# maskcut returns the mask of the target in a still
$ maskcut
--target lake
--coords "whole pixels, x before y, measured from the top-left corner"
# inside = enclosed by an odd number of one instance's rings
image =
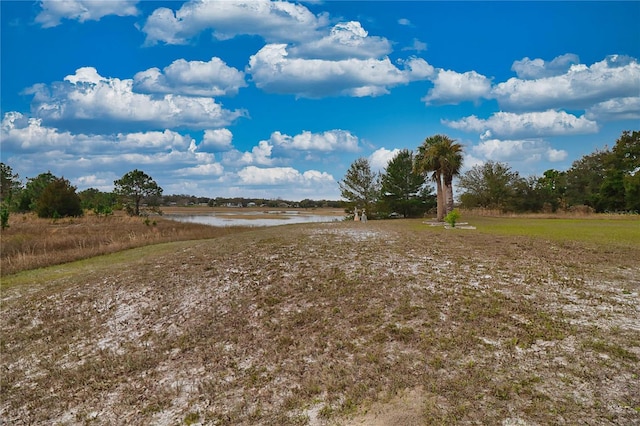
[[[312,223],[342,221],[345,215],[329,214],[316,214],[297,211],[265,211],[261,212],[253,211],[251,212],[219,212],[203,214],[166,214],[163,216],[174,221],[202,224],[221,227],[230,226],[245,226],[258,227],[275,226],[302,223]]]

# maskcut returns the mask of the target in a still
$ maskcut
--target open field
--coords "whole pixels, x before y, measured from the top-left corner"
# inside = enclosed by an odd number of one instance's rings
[[[3,277],[2,287],[1,386],[0,417],[9,424],[56,424],[377,425],[468,424],[539,425],[543,424],[640,425],[640,223],[637,219],[508,219],[464,217],[476,230],[447,230],[414,220],[327,223],[256,229],[205,240],[159,244]]]

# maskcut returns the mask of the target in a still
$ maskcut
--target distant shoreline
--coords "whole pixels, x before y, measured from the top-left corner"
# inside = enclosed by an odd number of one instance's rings
[[[289,207],[285,208],[261,207],[219,207],[197,206],[185,206],[181,207],[171,206],[160,208],[163,214],[180,215],[208,214],[221,213],[241,213],[245,214],[253,212],[257,214],[261,214],[266,212],[271,213],[285,213],[296,212],[317,215],[342,216],[346,215],[344,209],[332,208],[293,208]]]

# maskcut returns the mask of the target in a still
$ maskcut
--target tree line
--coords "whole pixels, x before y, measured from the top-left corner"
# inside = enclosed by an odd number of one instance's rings
[[[605,148],[584,156],[573,162],[571,167],[565,171],[550,169],[544,172],[542,176],[523,177],[504,163],[490,161],[484,164],[475,166],[460,177],[459,186],[463,191],[460,197],[461,205],[468,208],[478,208],[495,209],[507,212],[540,212],[577,211],[602,213],[607,212],[640,212],[640,131],[624,131],[612,148]]]
[[[3,228],[7,227],[10,212],[26,213],[33,212],[43,218],[77,217],[83,215],[85,211],[91,211],[97,215],[110,215],[115,210],[121,209],[133,216],[147,215],[151,212],[160,212],[160,207],[175,205],[241,206],[245,207],[251,205],[273,208],[292,207],[310,208],[327,207],[342,207],[342,202],[338,200],[313,200],[307,199],[297,202],[279,199],[243,198],[239,197],[229,198],[222,197],[212,198],[187,195],[163,195],[163,190],[152,177],[137,169],[130,171],[114,182],[114,192],[105,192],[92,188],[78,192],[76,187],[63,177],[57,177],[49,171],[32,178],[27,178],[26,183],[22,182],[18,174],[14,172],[10,166],[0,162],[0,221]]]
[[[407,149],[398,152],[381,173],[373,173],[368,159],[360,158],[352,163],[345,176],[339,183],[342,197],[349,201],[346,210],[365,209],[372,218],[388,217],[395,214],[405,217],[419,217],[435,208],[437,220],[441,220],[454,209],[453,179],[457,176],[460,189],[459,206],[471,209],[478,208],[522,213],[527,212],[550,212],[578,210],[588,212],[640,212],[640,131],[624,131],[611,149],[606,148],[584,156],[573,162],[571,168],[565,171],[549,169],[540,176],[523,177],[505,163],[492,161],[472,167],[461,175],[463,146],[443,134],[429,137],[418,147],[416,153]],[[432,182],[436,187],[436,195],[433,194]]]
[[[107,215],[112,214],[115,208],[125,209],[130,215],[140,215],[147,210],[154,210],[158,206],[163,190],[152,178],[145,173],[137,169],[127,173],[121,178],[114,181],[115,190],[109,193],[90,188],[79,193],[76,192],[77,188],[63,177],[57,177],[49,171],[32,178],[28,178],[24,186],[18,174],[13,172],[12,168],[4,163],[0,163],[0,217],[2,221],[2,229],[7,226],[9,212],[35,212],[38,217],[47,218],[75,217],[82,216],[85,210],[91,210],[98,215]]]

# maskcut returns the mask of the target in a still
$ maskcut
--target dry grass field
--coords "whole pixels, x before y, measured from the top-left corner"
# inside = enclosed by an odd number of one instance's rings
[[[2,277],[1,386],[0,416],[5,424],[264,425],[402,425],[446,424],[544,425],[549,424],[640,425],[640,228],[638,219],[553,221],[464,217],[476,230],[447,230],[415,220],[376,221],[294,225],[232,232],[203,239],[146,246],[66,264]],[[168,231],[159,221],[160,235]]]
[[[146,219],[139,217],[131,217],[118,210],[113,216],[99,217],[90,213],[80,218],[67,218],[55,220],[37,218],[34,214],[15,214],[10,217],[10,227],[1,231],[0,275],[7,275],[26,270],[82,259],[132,248],[165,242],[204,239],[212,238],[246,230],[238,227],[228,227],[220,228],[165,220],[162,216],[151,216]],[[210,213],[213,209],[193,208],[164,209],[173,214]]]

